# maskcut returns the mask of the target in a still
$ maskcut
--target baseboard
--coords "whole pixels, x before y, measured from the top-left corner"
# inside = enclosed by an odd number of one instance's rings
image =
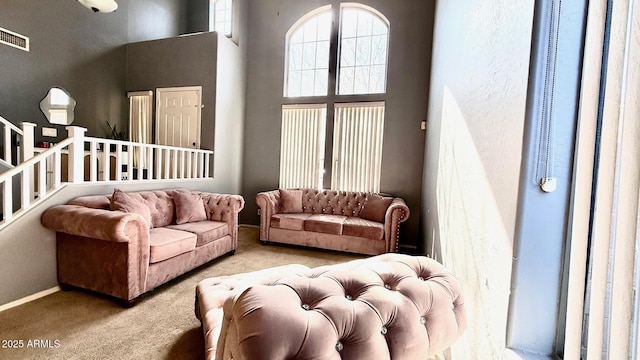
[[[240,224],[239,227],[255,228],[259,228],[261,226],[257,225],[245,224]]]
[[[0,306],[0,312],[19,306],[38,299],[59,291],[61,290],[59,286],[55,286],[55,287],[45,290],[39,292],[25,297]]]

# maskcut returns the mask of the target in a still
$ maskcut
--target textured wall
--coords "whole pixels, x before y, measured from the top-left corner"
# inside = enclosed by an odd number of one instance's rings
[[[359,2],[375,8],[384,14],[391,24],[382,173],[381,190],[404,198],[411,210],[411,216],[402,228],[402,243],[413,245],[418,244],[424,140],[424,131],[420,131],[420,121],[426,118],[426,102],[428,90],[434,1],[418,0],[364,0]],[[247,200],[247,205],[241,214],[242,223],[259,224],[257,208],[253,200],[258,192],[278,188],[281,117],[283,98],[285,35],[288,29],[307,12],[327,4],[338,8],[340,1],[326,1],[270,0],[249,2],[248,62],[247,67],[247,107],[243,165],[243,194]],[[355,96],[345,101],[359,101],[364,98]],[[340,101],[336,96],[328,101]]]
[[[500,359],[505,345],[506,327],[520,172],[534,1],[511,1],[453,0],[438,2],[436,6],[426,151],[423,188],[424,194],[422,219],[425,224],[424,243],[429,252],[451,269],[462,282],[466,293],[474,295],[467,298],[472,321],[464,340],[453,347],[454,359]]]

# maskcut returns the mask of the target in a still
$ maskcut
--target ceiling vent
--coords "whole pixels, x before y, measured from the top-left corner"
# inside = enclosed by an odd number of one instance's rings
[[[8,45],[22,50],[29,51],[29,38],[23,35],[21,35],[3,28],[0,28],[0,43]]]

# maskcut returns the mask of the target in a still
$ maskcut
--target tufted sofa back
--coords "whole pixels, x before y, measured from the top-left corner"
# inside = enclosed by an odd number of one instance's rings
[[[458,281],[441,265],[430,258],[396,254],[385,254],[366,259],[301,271],[282,273],[272,277],[266,269],[257,275],[245,274],[239,282],[232,277],[217,281],[210,278],[198,285],[198,301],[204,304],[221,303],[215,297],[228,299],[224,302],[224,317],[216,350],[216,358],[259,359],[391,359],[402,360],[424,359],[446,349],[461,336],[467,326],[463,295]],[[202,320],[206,331],[208,322]]]
[[[173,196],[175,190],[158,190],[154,191],[127,192],[135,200],[142,202],[150,209],[152,224],[154,228],[167,226],[175,223],[176,214],[175,211],[176,208]],[[192,193],[202,195],[204,207],[209,220],[232,222],[236,222],[235,216],[238,206],[244,206],[244,200],[239,196],[230,196],[226,194],[218,194],[194,191]],[[67,204],[99,209],[110,209],[111,194],[108,195],[96,195],[79,197],[72,200]]]
[[[352,216],[358,216],[366,199],[367,193],[361,192],[350,192],[330,190],[304,189],[302,198],[303,204],[303,212],[308,213]]]

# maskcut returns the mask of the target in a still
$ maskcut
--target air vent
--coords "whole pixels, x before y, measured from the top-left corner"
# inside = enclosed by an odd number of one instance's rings
[[[29,51],[29,38],[23,35],[18,34],[0,27],[0,43],[8,45],[22,50]]]

